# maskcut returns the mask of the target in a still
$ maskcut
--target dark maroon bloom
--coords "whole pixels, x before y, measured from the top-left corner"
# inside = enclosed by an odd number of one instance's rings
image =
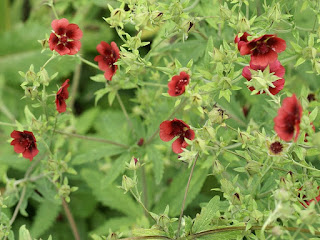
[[[172,146],[173,152],[177,153],[181,153],[183,152],[182,148],[186,148],[188,145],[184,138],[186,138],[190,140],[194,140],[195,135],[194,131],[184,122],[175,118],[176,119],[163,121],[160,125],[160,130],[159,135],[161,140],[166,141],[166,142],[171,140],[175,137],[178,136],[178,138],[173,142]]]
[[[76,54],[80,49],[81,48],[81,44],[80,39],[81,39],[83,34],[78,25],[76,24],[69,24],[69,21],[65,18],[61,18],[63,19],[57,19],[52,21],[51,25],[53,29],[54,32],[50,34],[49,43],[50,50],[55,50],[56,51],[61,55],[66,55],[64,54],[72,55]]]
[[[295,94],[293,94],[292,97],[288,97],[283,100],[282,107],[278,109],[278,114],[274,119],[274,129],[280,138],[285,141],[290,141],[294,136],[294,141],[298,141],[297,140],[300,130],[300,123],[302,115],[302,109],[301,105],[297,99]]]
[[[276,155],[282,152],[283,148],[283,146],[279,141],[275,141],[277,142],[273,142],[270,146],[270,149],[272,153]]]
[[[285,73],[285,69],[278,60],[277,60],[270,64],[269,63],[270,72],[277,76],[281,78],[273,82],[274,88],[270,87],[269,88],[270,93],[273,95],[277,94],[277,93],[283,89],[285,83],[285,79],[281,77],[283,77]],[[254,65],[250,63],[250,66],[243,67],[242,76],[245,77],[249,82],[252,78],[250,70],[250,69],[255,70],[259,70],[264,71],[267,66],[264,66]],[[249,87],[250,92],[251,91],[255,90],[254,87]],[[261,93],[256,93],[259,94]]]
[[[98,64],[99,68],[103,71],[105,71],[104,75],[107,80],[111,81],[113,76],[116,72],[118,68],[117,64],[116,66],[115,64],[120,57],[120,51],[115,42],[111,42],[111,45],[103,41],[101,41],[101,43],[97,45],[96,49],[101,54],[94,58],[94,61],[98,62]]]
[[[190,76],[185,72],[180,72],[180,75],[177,75],[173,76],[171,80],[168,84],[168,92],[170,96],[178,96],[184,93],[185,92],[185,88],[189,83]]]
[[[246,32],[244,32],[242,36],[239,38],[239,37],[237,34],[234,40],[234,43],[236,43],[238,47],[239,52],[241,47],[241,46],[246,43],[248,42],[247,37],[250,36],[252,36]]]
[[[311,102],[316,100],[315,95],[314,93],[310,93],[307,97],[308,101]]]
[[[11,145],[15,146],[14,147],[14,151],[17,153],[22,153],[23,157],[27,158],[31,161],[38,154],[39,150],[37,149],[36,140],[32,132],[26,131],[21,132],[15,130],[11,133],[11,137],[15,139],[11,141]]]
[[[251,59],[250,63],[254,65],[266,66],[277,60],[278,54],[286,49],[286,42],[282,39],[275,36],[277,35],[264,35],[260,37],[246,43],[240,45],[240,54],[242,55],[246,55],[250,54],[251,55]]]
[[[66,104],[65,100],[68,99],[69,95],[68,90],[69,85],[70,87],[69,80],[68,78],[62,85],[61,87],[58,91],[56,95],[56,100],[55,100],[57,112],[62,113],[66,111]]]
[[[320,191],[319,194],[315,199],[307,200],[306,199],[306,195],[303,195],[302,200],[304,201],[302,202],[299,201],[302,206],[306,208],[307,208],[307,205],[308,207],[311,203],[312,202],[315,200],[318,202],[320,201]],[[303,187],[302,187],[298,190],[301,191]],[[300,197],[300,193],[299,192],[298,197]],[[320,187],[316,188],[319,189],[319,188]]]
[[[144,138],[140,138],[137,144],[138,146],[142,146],[144,143]]]

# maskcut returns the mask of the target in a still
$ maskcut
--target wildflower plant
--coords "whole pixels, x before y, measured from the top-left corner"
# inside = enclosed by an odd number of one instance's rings
[[[3,14],[0,30],[0,133],[2,137],[0,148],[0,239],[176,239],[314,239],[320,236],[319,180],[320,176],[319,92],[320,57],[320,3],[312,0],[264,1],[243,0],[225,1],[135,0],[99,1],[78,0],[70,1],[4,1],[1,6],[13,15]]]

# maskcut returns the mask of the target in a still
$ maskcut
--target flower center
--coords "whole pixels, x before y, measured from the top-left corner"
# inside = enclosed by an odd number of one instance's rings
[[[264,54],[268,52],[269,52],[270,49],[268,45],[264,42],[258,42],[257,45],[258,43],[258,47],[257,47],[259,52],[262,54]]]
[[[278,141],[275,142],[270,145],[270,149],[274,154],[278,154],[278,153],[282,152],[283,148],[283,145]]]
[[[68,40],[67,36],[61,36],[60,38],[60,42],[63,44],[67,43]]]

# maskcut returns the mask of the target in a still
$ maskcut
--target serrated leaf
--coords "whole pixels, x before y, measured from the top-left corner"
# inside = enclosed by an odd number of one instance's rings
[[[201,213],[195,218],[194,224],[192,228],[193,232],[195,233],[209,229],[211,224],[211,220],[214,215],[218,210],[219,212],[220,198],[219,196],[215,196],[208,202],[206,206],[201,209]]]
[[[75,125],[77,130],[77,133],[81,134],[85,134],[91,127],[93,123],[99,112],[99,108],[92,108],[79,115],[81,116],[77,118],[76,121]]]
[[[147,149],[148,158],[151,159],[151,160],[153,164],[153,168],[154,176],[156,184],[159,184],[161,181],[163,176],[164,170],[163,156],[162,155],[154,146],[149,146]]]
[[[130,153],[124,153],[116,159],[113,163],[112,166],[112,170],[110,171],[109,172],[105,178],[103,178],[103,183],[106,184],[111,184],[118,176],[124,172],[126,165],[125,163],[130,161],[131,157],[129,154]]]
[[[57,216],[58,216],[61,206],[56,204],[55,204],[51,201],[45,200],[47,201],[42,202],[38,208],[36,214],[35,219],[34,217],[32,228],[31,226],[30,233],[31,231],[33,237],[37,238],[39,237],[49,229],[55,221]]]
[[[109,207],[118,211],[128,216],[135,217],[143,216],[143,212],[140,206],[133,200],[129,194],[124,194],[123,190],[112,184],[107,185],[100,179],[103,179],[103,175],[100,173],[94,170],[83,169],[81,172],[81,175],[84,180],[92,190],[93,194],[96,198],[99,201],[105,206]]]
[[[181,206],[184,196],[187,182],[190,174],[190,170],[185,169],[185,170],[176,176],[168,189],[165,190],[161,197],[153,212],[158,213],[163,212],[167,205],[171,206],[170,207],[170,216],[178,216],[181,210]],[[188,206],[200,191],[203,184],[207,176],[207,169],[196,168],[193,174],[189,188],[188,195],[185,204],[185,209]]]
[[[74,165],[79,165],[87,163],[92,162],[99,159],[103,157],[109,157],[121,153],[126,150],[125,149],[112,145],[106,145],[106,146],[94,148],[84,153],[77,155],[73,158],[72,163]]]
[[[109,219],[99,225],[99,227],[95,229],[91,232],[92,234],[105,235],[109,234],[109,230],[113,231],[114,232],[118,231],[122,231],[122,232],[129,229],[135,222],[136,224],[136,220],[135,218],[127,217],[114,217],[111,219]]]

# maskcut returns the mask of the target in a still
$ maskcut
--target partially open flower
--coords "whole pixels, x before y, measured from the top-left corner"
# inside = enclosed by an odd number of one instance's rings
[[[298,141],[297,140],[300,130],[300,123],[302,115],[302,108],[295,94],[293,94],[292,97],[288,97],[283,100],[282,107],[278,109],[278,114],[274,119],[274,129],[280,138],[285,141],[290,141],[294,136],[294,141]]]
[[[81,39],[83,34],[78,25],[76,24],[69,24],[69,21],[65,18],[61,18],[63,19],[56,19],[52,21],[51,25],[52,27],[54,32],[50,34],[49,43],[50,50],[54,50],[60,54],[61,55],[66,55],[64,54],[72,55],[76,54],[80,49],[81,48],[81,44],[80,39]]]
[[[303,195],[301,199],[303,200],[303,202],[299,201],[300,203],[303,207],[307,208],[307,205],[308,207],[311,203],[312,202],[315,200],[318,202],[320,201],[320,191],[318,196],[317,196],[313,199],[308,200],[306,199],[306,195]],[[302,187],[298,190],[300,191],[304,188]],[[299,192],[298,196],[299,198],[301,197]],[[319,189],[319,188],[320,187],[316,188]]]
[[[69,85],[70,87],[69,80],[68,78],[62,85],[61,87],[58,91],[56,95],[56,100],[55,100],[57,112],[62,113],[66,111],[66,104],[65,100],[68,99],[69,95],[68,90]]]
[[[189,83],[190,76],[185,72],[180,72],[180,75],[177,75],[173,76],[171,80],[168,84],[168,92],[170,96],[177,96],[181,95],[185,92],[185,88]]]
[[[268,89],[273,96],[283,89],[285,83],[285,79],[283,77],[285,73],[285,69],[280,63],[277,59],[276,61],[270,64],[269,65],[269,72],[274,74],[275,75],[270,77],[276,77],[274,76],[278,77],[276,79],[278,80],[273,81],[272,83],[275,87],[269,86]],[[252,70],[259,71],[257,70],[263,71],[268,67],[266,66],[262,66],[250,64],[250,66],[247,66],[243,68],[242,75],[244,77],[249,81],[251,81],[252,77],[253,77],[251,72],[250,69]],[[249,89],[251,91],[255,90],[254,86],[250,86]],[[256,93],[260,95],[260,92]],[[265,91],[262,92],[265,93]]]
[[[252,36],[246,32],[245,31],[241,37],[240,38],[237,34],[234,40],[234,43],[236,43],[239,51],[240,51],[241,46],[246,43],[248,42],[247,37],[250,36]]]
[[[176,119],[170,120],[172,121],[167,120],[162,122],[160,125],[160,130],[159,135],[161,139],[161,140],[166,141],[166,142],[171,140],[175,137],[178,136],[178,138],[173,142],[172,146],[173,152],[177,153],[181,153],[183,152],[182,148],[186,148],[188,145],[184,138],[186,138],[190,140],[194,140],[195,135],[194,131],[184,122],[175,118]]]
[[[277,60],[278,56],[278,54],[286,49],[286,42],[282,39],[275,36],[277,35],[263,35],[263,36],[253,39],[253,40],[243,44],[241,44],[240,49],[240,54],[242,55],[246,55],[250,54],[251,55],[251,59],[250,64],[264,66],[266,66]]]
[[[39,150],[37,149],[36,140],[32,132],[26,131],[21,132],[15,130],[11,133],[11,137],[15,139],[11,141],[11,145],[15,146],[14,147],[14,151],[17,153],[22,153],[23,158],[27,158],[31,161],[38,154]]]
[[[98,62],[98,64],[99,68],[103,71],[105,71],[104,75],[107,80],[111,81],[113,76],[116,72],[118,68],[117,64],[116,66],[115,64],[120,57],[120,52],[118,47],[116,43],[115,42],[111,42],[110,46],[107,42],[101,41],[101,43],[97,45],[96,49],[101,54],[94,58],[94,61]]]

